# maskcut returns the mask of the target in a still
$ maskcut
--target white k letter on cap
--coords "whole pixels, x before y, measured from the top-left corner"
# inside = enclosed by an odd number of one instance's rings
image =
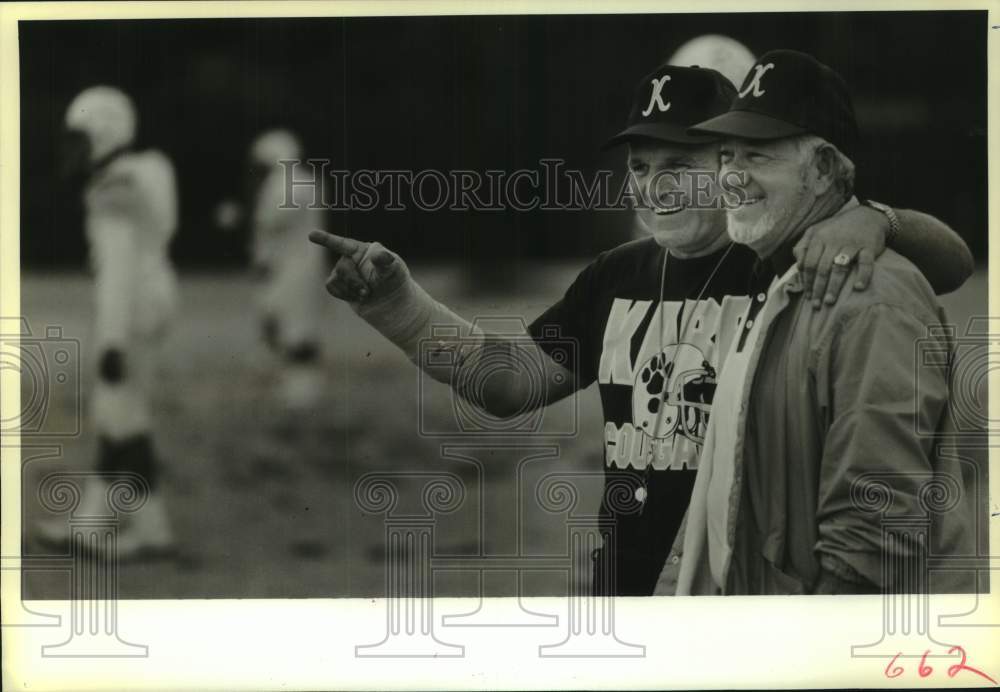
[[[738,95],[740,99],[744,97],[753,89],[753,97],[759,97],[766,93],[764,89],[761,88],[760,81],[763,75],[769,70],[774,68],[774,63],[768,63],[764,65],[759,64],[754,66],[755,73],[752,79],[742,91]]]
[[[642,111],[642,116],[646,117],[653,111],[654,104],[660,112],[666,112],[670,107],[670,101],[664,103],[661,93],[665,82],[670,81],[671,77],[668,75],[664,75],[658,79],[655,78],[651,80],[652,90],[649,103],[644,111]]]

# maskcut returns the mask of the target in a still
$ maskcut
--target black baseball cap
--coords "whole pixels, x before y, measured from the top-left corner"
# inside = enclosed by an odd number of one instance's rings
[[[664,65],[644,77],[636,87],[626,128],[606,142],[603,148],[614,146],[638,137],[646,137],[679,144],[702,144],[717,141],[719,137],[712,134],[695,134],[688,131],[692,125],[725,112],[736,94],[735,86],[725,77],[715,70],[695,66],[687,67]]]
[[[801,52],[781,49],[768,52],[759,58],[749,72],[727,112],[697,124],[689,130],[690,134],[740,137],[748,139],[774,139],[810,133],[829,141],[849,157],[856,151],[859,134],[851,97],[846,84],[838,73],[809,55]]]

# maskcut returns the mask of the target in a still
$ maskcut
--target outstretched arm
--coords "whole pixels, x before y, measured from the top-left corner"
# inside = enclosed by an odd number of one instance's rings
[[[854,290],[866,290],[871,278],[875,258],[883,252],[890,225],[886,215],[870,207],[859,206],[809,227],[794,249],[807,293],[817,308],[823,303],[834,304],[851,270],[851,263],[840,265],[834,263],[833,258],[842,253],[858,262],[859,268]],[[893,249],[914,263],[939,295],[957,290],[972,273],[974,266],[972,255],[964,241],[949,226],[932,216],[912,210],[895,210],[901,228],[891,244]]]
[[[339,258],[326,284],[328,293],[349,303],[354,311],[405,353],[410,360],[435,380],[449,385],[461,396],[494,416],[507,417],[570,395],[576,389],[576,379],[569,370],[557,363],[528,337],[488,335],[431,297],[412,277],[403,259],[378,243],[365,243],[320,231],[311,231],[310,240],[337,254]],[[537,397],[539,368],[546,384],[542,401]]]

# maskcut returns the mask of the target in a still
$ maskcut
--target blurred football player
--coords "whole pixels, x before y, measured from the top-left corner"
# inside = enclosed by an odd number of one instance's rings
[[[322,209],[314,208],[312,190],[307,187],[286,185],[286,174],[291,175],[293,165],[280,163],[301,160],[302,148],[298,138],[288,130],[274,129],[263,133],[255,139],[250,149],[251,195],[250,217],[252,270],[260,282],[258,311],[263,339],[282,360],[280,395],[286,408],[297,410],[312,407],[322,390],[320,326],[328,307],[322,284],[330,269],[327,256],[322,250],[304,241],[310,229],[322,225]]]
[[[173,166],[164,152],[151,149],[140,151],[133,148],[137,126],[136,109],[127,94],[110,86],[94,86],[77,95],[65,114],[65,142],[62,154],[63,174],[81,180],[90,263],[95,279],[94,351],[97,371],[91,398],[91,416],[98,438],[97,474],[85,481],[78,512],[82,515],[108,515],[108,487],[119,473],[139,474],[149,486],[148,499],[137,512],[124,516],[116,539],[119,559],[147,551],[160,551],[172,547],[173,537],[159,481],[159,464],[154,449],[151,404],[158,353],[176,310],[177,296],[176,278],[168,250],[177,226],[178,206]],[[66,540],[66,524],[43,524],[42,537],[53,541]]]

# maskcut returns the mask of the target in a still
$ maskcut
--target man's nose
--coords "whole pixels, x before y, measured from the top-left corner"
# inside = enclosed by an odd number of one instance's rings
[[[670,208],[677,205],[683,193],[679,188],[668,183],[661,183],[652,192],[651,198],[658,206]]]
[[[744,158],[738,154],[734,154],[728,161],[720,165],[720,177],[731,180],[730,188],[736,184],[742,188],[749,183],[750,177],[746,163]]]
[[[670,171],[666,171],[654,176],[649,183],[649,199],[663,207],[671,207],[681,203],[681,199],[685,193],[679,173]]]
[[[647,178],[639,183],[639,190],[644,204],[650,206],[654,205],[656,201],[655,181],[654,181],[652,176],[648,176]]]
[[[739,173],[743,171],[742,160],[735,155],[733,155],[729,160],[720,164],[720,176],[731,175],[735,173]]]
[[[727,203],[740,204],[746,196],[746,191],[753,182],[748,172],[743,166],[731,162],[720,166],[719,179],[719,183]]]

